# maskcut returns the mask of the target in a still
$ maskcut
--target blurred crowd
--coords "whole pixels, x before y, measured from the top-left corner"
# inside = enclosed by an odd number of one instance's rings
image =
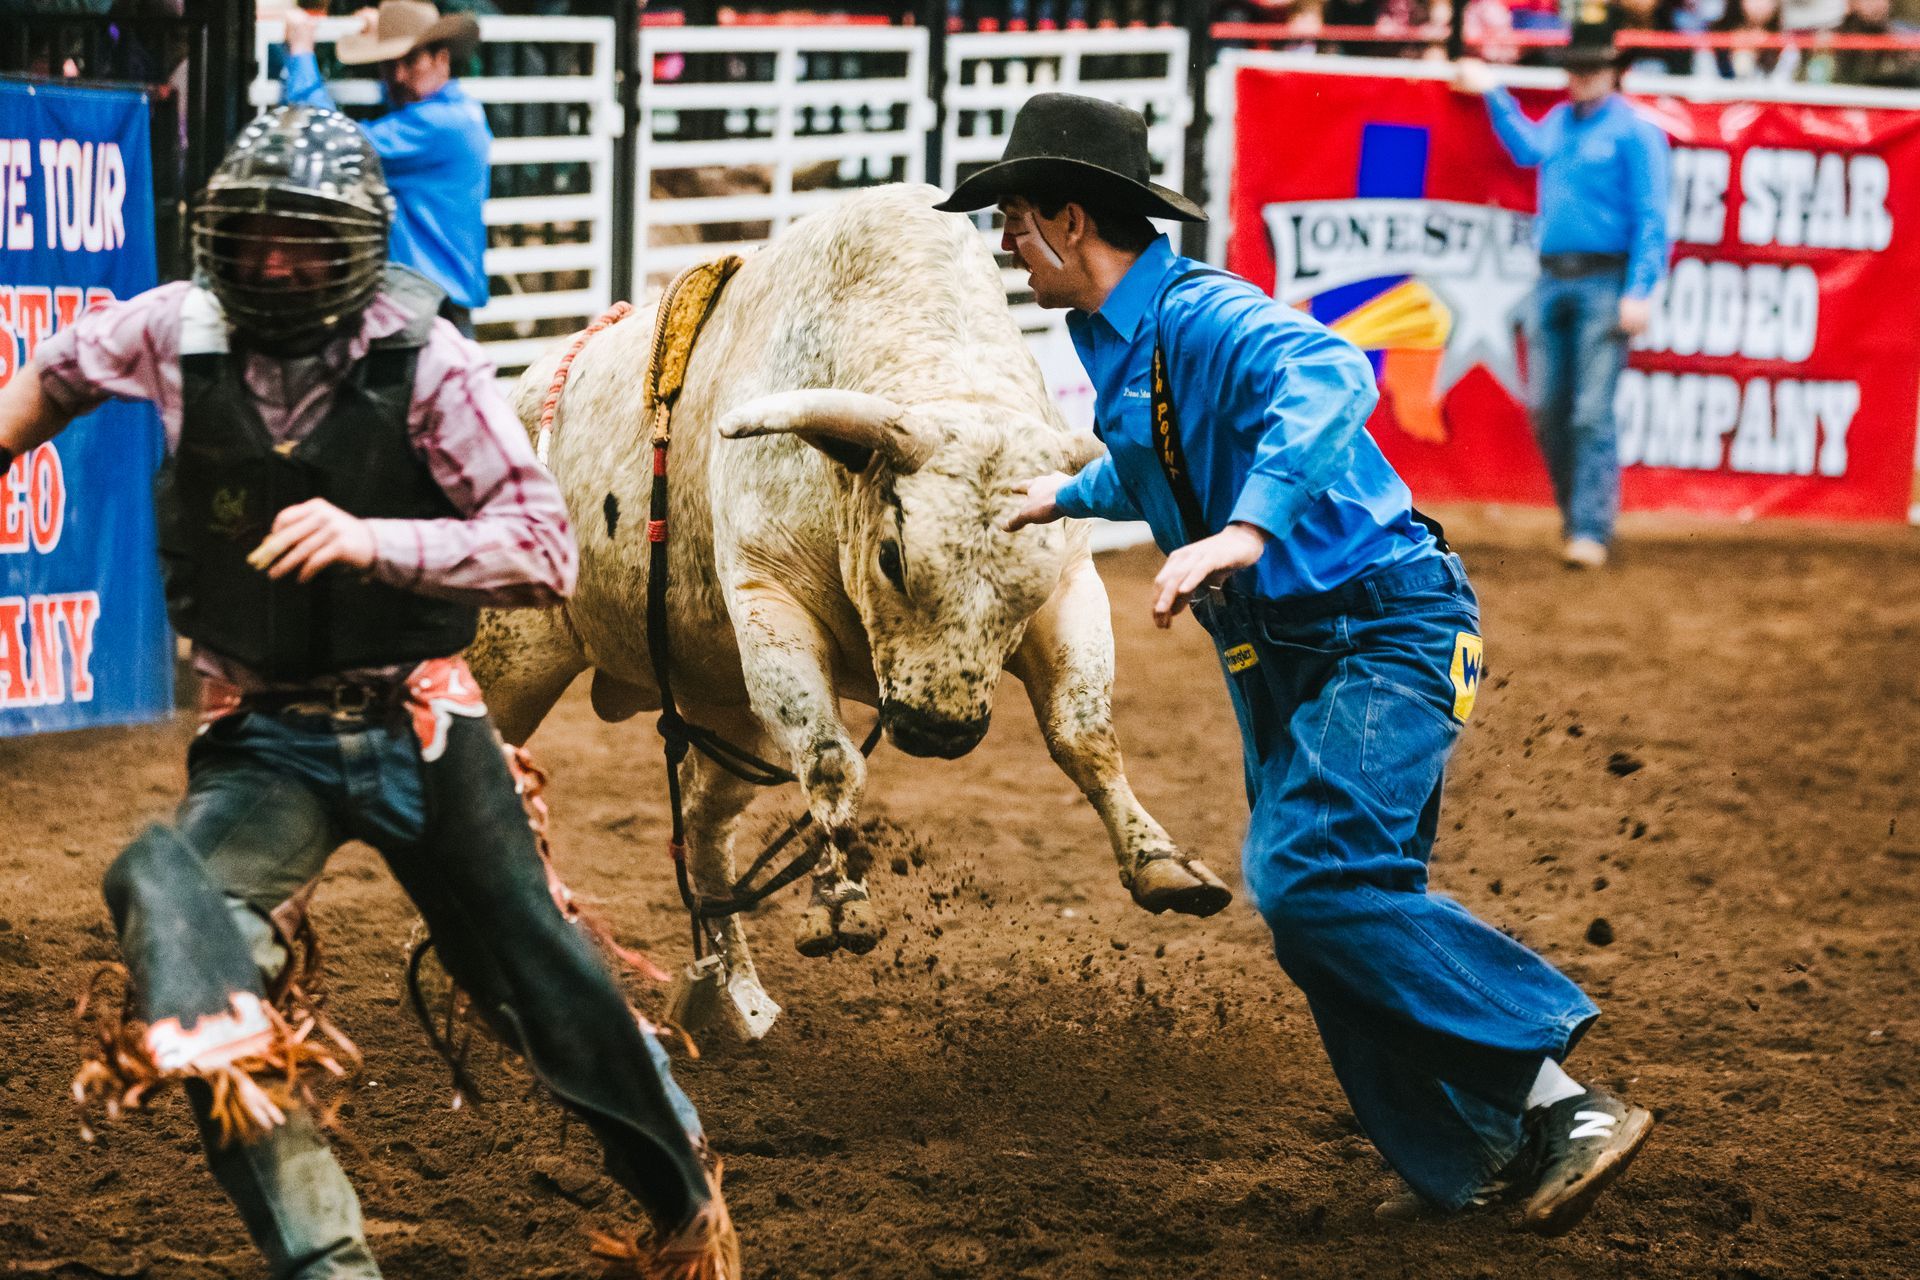
[[[1920,48],[1838,49],[1820,47],[1819,34],[1902,37],[1920,42],[1920,0],[1614,0],[1610,18],[1626,44],[1633,32],[1755,37],[1755,43],[1745,46],[1722,39],[1717,47],[1644,49],[1629,65],[1635,69],[1746,82],[1787,81],[1920,88]],[[1331,27],[1372,29],[1372,38],[1302,41],[1304,47],[1378,56],[1442,57],[1432,31],[1451,25],[1453,0],[1222,0],[1215,10],[1217,22],[1286,23],[1308,32]],[[1558,0],[1456,0],[1464,5],[1465,38],[1485,60],[1504,63],[1544,60],[1538,49],[1511,38],[1516,32],[1553,32],[1566,29]],[[1802,48],[1767,39],[1785,34],[1815,36]]]
[[[1821,47],[1821,34],[1899,38],[1920,43],[1920,0],[1612,0],[1609,19],[1630,46],[1634,32],[1698,35],[1716,41],[1712,47],[1642,49],[1633,68],[1746,82],[1787,81],[1920,88],[1920,48],[1844,49]],[[1527,43],[1527,36],[1565,31],[1562,0],[1214,0],[1211,16],[1215,23],[1287,24],[1293,30],[1284,38],[1225,41],[1378,56],[1442,57],[1455,3],[1462,5],[1465,39],[1487,62],[1545,62],[1540,45]],[[0,14],[110,16],[133,26],[109,28],[109,46],[88,56],[41,57],[17,70],[161,83],[178,60],[150,51],[139,24],[180,15],[182,0],[0,0]],[[945,0],[949,30],[1036,30],[1185,24],[1191,0]],[[747,20],[776,11],[807,12],[853,20],[908,21],[940,7],[915,0],[671,0],[646,6],[655,19],[677,19],[693,24]],[[436,0],[445,13],[553,15],[604,8],[561,0]],[[301,0],[308,10],[343,15],[362,8],[369,0]],[[260,18],[279,18],[291,0],[255,0]],[[1338,39],[1317,35],[1324,28],[1339,28]],[[1783,45],[1781,35],[1807,38]]]

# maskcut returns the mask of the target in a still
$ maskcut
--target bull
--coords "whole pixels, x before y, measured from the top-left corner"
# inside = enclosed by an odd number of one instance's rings
[[[876,707],[888,740],[912,756],[959,758],[985,735],[1002,671],[1022,681],[1053,759],[1103,818],[1124,886],[1145,910],[1213,914],[1231,894],[1204,862],[1184,855],[1130,789],[1111,720],[1112,643],[1108,600],[1078,522],[1003,531],[1027,477],[1084,464],[1098,444],[1065,428],[1008,308],[994,257],[967,218],[933,211],[933,187],[904,185],[865,190],[797,223],[749,259],[722,291],[693,350],[673,420],[667,620],[673,689],[685,717],[792,771],[828,841],[794,939],[804,955],[870,951],[883,933],[860,867],[847,864],[868,770],[841,714],[841,699]],[[653,321],[647,309],[592,336],[577,353],[553,426],[549,463],[566,496],[582,554],[577,594],[562,608],[488,613],[468,657],[504,736],[523,743],[574,678],[591,668],[595,712],[614,721],[661,705],[646,639],[650,457],[641,406]],[[681,765],[690,873],[703,894],[725,896],[735,876],[733,833],[754,789],[695,751]],[[515,404],[532,429],[560,358],[558,350],[523,375]],[[759,989],[738,915],[717,939],[729,973]]]

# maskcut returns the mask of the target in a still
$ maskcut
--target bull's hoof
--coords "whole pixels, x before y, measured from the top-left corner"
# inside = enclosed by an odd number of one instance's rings
[[[1133,900],[1154,915],[1169,911],[1200,917],[1210,916],[1225,908],[1232,901],[1232,891],[1200,860],[1169,852],[1150,856],[1136,864],[1129,887]]]
[[[872,951],[881,939],[883,932],[870,902],[863,897],[848,900],[841,904],[835,921],[840,945],[853,954],[862,955]]]
[[[797,951],[804,956],[818,958],[830,955],[840,947],[841,939],[835,929],[832,909],[824,903],[814,902],[803,910],[795,932],[794,943]]]

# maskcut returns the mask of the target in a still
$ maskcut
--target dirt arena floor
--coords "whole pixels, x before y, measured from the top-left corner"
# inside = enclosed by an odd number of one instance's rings
[[[765,978],[788,1012],[761,1046],[713,1050],[680,1070],[725,1157],[751,1276],[774,1278],[1131,1277],[1888,1277],[1920,1275],[1920,944],[1920,613],[1914,532],[1632,524],[1616,572],[1576,577],[1557,567],[1538,513],[1448,512],[1483,598],[1490,675],[1452,770],[1435,884],[1544,952],[1593,991],[1606,1015],[1572,1061],[1577,1071],[1655,1109],[1662,1123],[1632,1175],[1574,1235],[1552,1242],[1510,1232],[1502,1217],[1415,1228],[1377,1223],[1371,1207],[1394,1184],[1347,1114],[1302,1004],[1272,962],[1264,928],[1243,903],[1204,923],[1139,913],[1118,886],[1098,820],[1048,761],[1023,698],[1009,686],[984,747],[952,764],[878,753],[870,791],[882,823],[875,884],[892,933],[871,957],[803,961],[788,944],[796,889],[754,922]],[[76,1060],[70,996],[113,945],[96,884],[124,839],[171,808],[182,781],[186,722],[0,746],[0,1275],[204,1280],[260,1274],[237,1220],[205,1174],[180,1100],[83,1144],[63,1092]],[[629,1219],[579,1125],[568,1130],[504,1062],[483,1068],[500,1098],[481,1112],[448,1110],[449,1085],[398,998],[410,913],[372,854],[356,846],[334,860],[317,909],[334,955],[334,1011],[366,1051],[368,1070],[347,1095],[343,1159],[361,1191],[377,1251],[390,1278],[590,1277],[581,1232]],[[1236,738],[1208,643],[1191,622],[1159,635],[1145,617],[1154,556],[1137,550],[1105,563],[1119,637],[1119,715],[1136,789],[1172,832],[1234,880],[1243,816]],[[629,940],[677,961],[685,943],[666,858],[657,748],[647,722],[602,726],[576,691],[533,742],[554,774],[562,868]]]

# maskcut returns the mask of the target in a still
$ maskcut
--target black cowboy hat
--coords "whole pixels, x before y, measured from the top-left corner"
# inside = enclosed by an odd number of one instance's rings
[[[1621,65],[1629,55],[1615,47],[1616,29],[1612,22],[1603,18],[1593,20],[1583,19],[1574,22],[1567,45],[1551,50],[1551,63],[1570,71],[1592,71]]]
[[[1016,116],[1001,160],[964,180],[936,209],[953,212],[970,212],[991,206],[1010,196],[1070,200],[1114,211],[1188,222],[1206,222],[1206,212],[1181,194],[1151,181],[1145,117],[1129,108],[1104,100],[1065,93],[1041,93],[1027,100]]]

